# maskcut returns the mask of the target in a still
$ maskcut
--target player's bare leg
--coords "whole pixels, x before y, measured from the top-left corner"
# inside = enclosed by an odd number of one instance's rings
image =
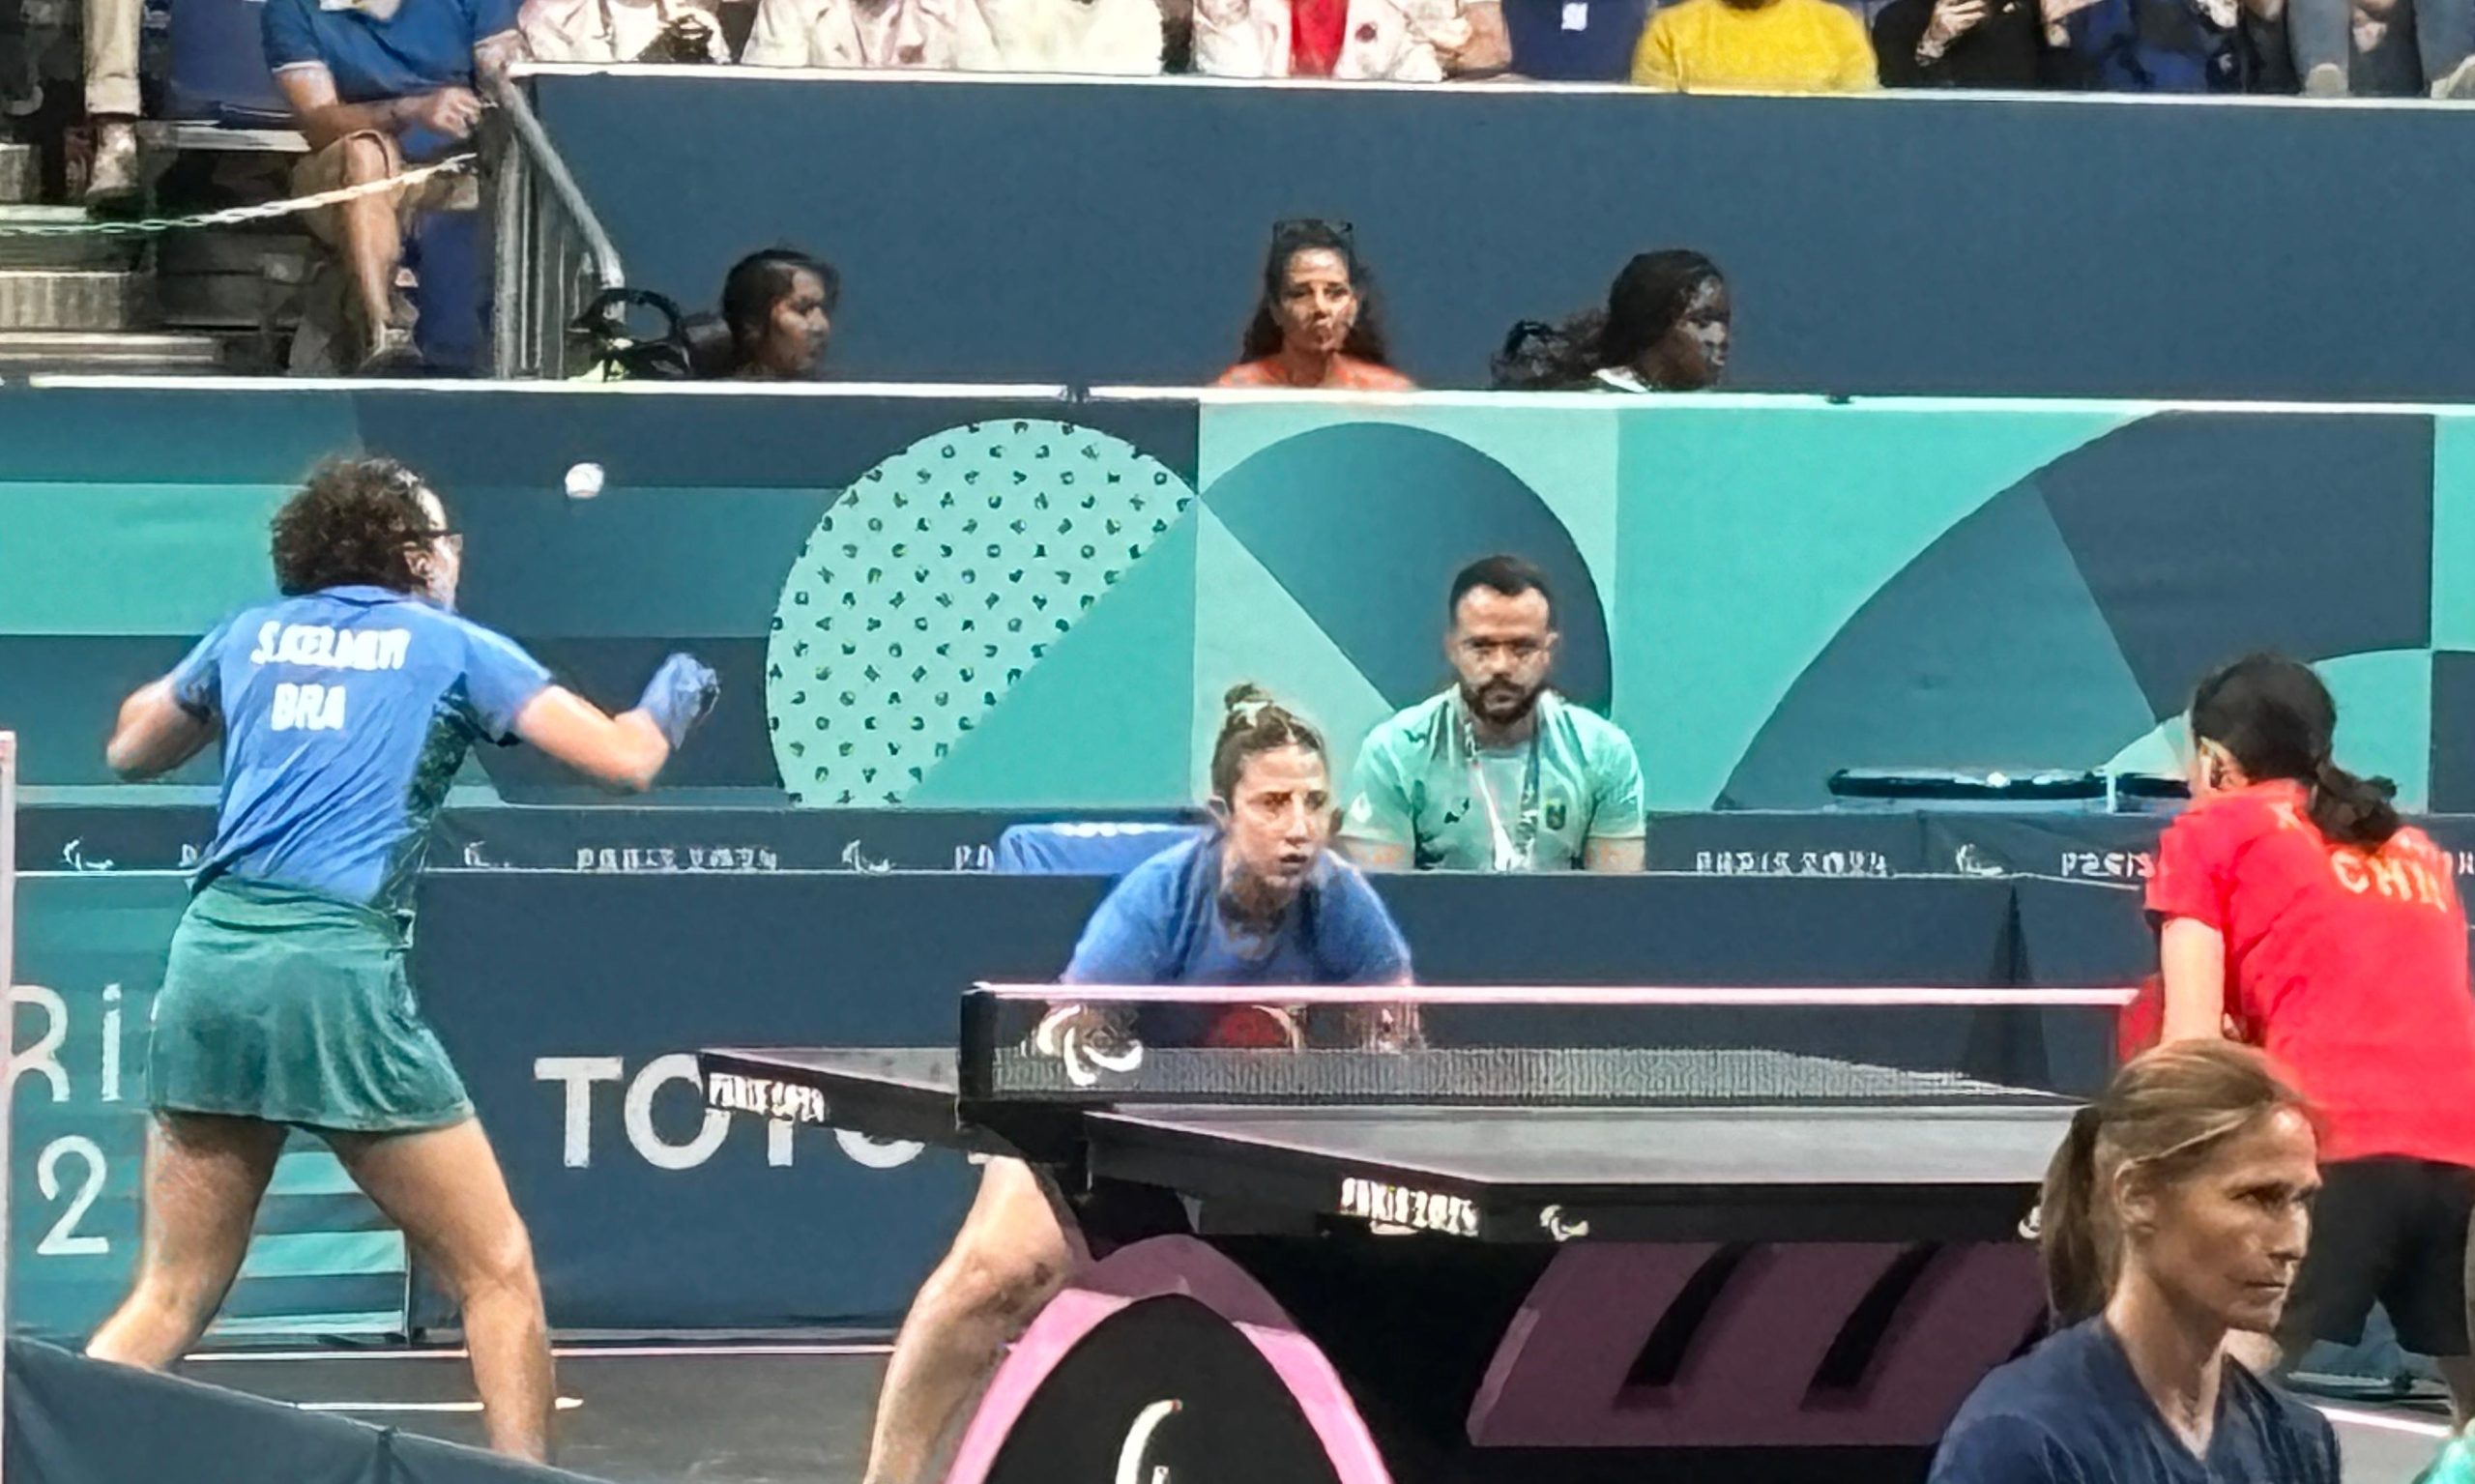
[[[2458,1356],[2454,1357],[2433,1357],[2433,1363],[2448,1390],[2454,1426],[2463,1431],[2475,1417],[2475,1357]]]
[[[85,1353],[98,1359],[159,1370],[188,1352],[211,1323],[244,1262],[256,1211],[286,1136],[284,1127],[251,1119],[166,1112],[158,1116],[149,1132],[145,1170],[143,1235],[138,1269],[131,1294],[89,1341]]]
[[[489,1445],[501,1453],[546,1462],[555,1385],[543,1304],[527,1232],[512,1205],[499,1164],[477,1120],[440,1129],[394,1135],[332,1134],[328,1140],[356,1181],[433,1265],[458,1300]]]
[[[1031,1168],[1017,1160],[992,1158],[985,1167],[976,1198],[951,1249],[920,1290],[897,1337],[876,1413],[865,1484],[924,1484],[924,1473],[966,1401],[976,1391],[1003,1349],[1063,1284],[1072,1265],[1072,1252],[1055,1210]]]

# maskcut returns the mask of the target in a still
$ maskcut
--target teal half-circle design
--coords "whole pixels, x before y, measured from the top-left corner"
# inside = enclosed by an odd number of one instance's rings
[[[1839,768],[2095,768],[2179,710],[2206,669],[2252,650],[2277,650],[2308,661],[2431,647],[2431,422],[2425,418],[2332,416],[2275,420],[2240,415],[2167,414],[2120,428],[2046,465],[1957,524],[1880,587],[1796,680],[1738,761],[1720,801],[1747,807],[1796,808],[1827,803],[1826,779]]]
[[[1521,479],[1488,455],[1440,432],[1389,423],[1362,422],[1318,428],[1262,449],[1215,480],[1205,497],[1209,509],[1389,703],[1400,708],[1442,688],[1451,677],[1441,645],[1450,580],[1469,562],[1497,552],[1522,556],[1542,568],[1554,593],[1561,640],[1555,682],[1564,693],[1593,710],[1606,711],[1612,686],[1606,614],[1594,578],[1566,527]]]
[[[1179,519],[1194,498],[1184,480],[1159,461],[1113,436],[1057,421],[1019,420],[964,425],[925,437],[869,470],[820,519],[784,582],[767,647],[767,726],[782,784],[796,804],[839,807],[898,805]]]
[[[2431,651],[2416,649],[2338,655],[2314,664],[2337,704],[2340,721],[2334,748],[2337,761],[2348,770],[2369,776],[2386,776],[2397,786],[2400,805],[2415,812],[2428,807],[2432,759],[2434,656]],[[2175,713],[2115,752],[2104,765],[2109,771],[2177,775],[2186,765],[2189,751],[2187,711]]]

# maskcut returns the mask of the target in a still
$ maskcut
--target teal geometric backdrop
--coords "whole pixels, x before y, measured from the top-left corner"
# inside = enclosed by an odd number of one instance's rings
[[[976,453],[1010,446],[1014,499],[1035,506],[1030,530],[1000,498],[924,501],[938,519],[984,516],[993,535],[1054,541],[1057,570],[1010,546],[910,590],[953,588],[988,631],[979,682],[937,671],[900,715],[901,684],[928,673],[897,653],[868,665],[898,692],[825,693],[795,671],[772,695],[784,737],[838,726],[867,748],[929,727],[927,758],[889,759],[844,803],[1158,805],[1193,797],[1224,690],[1240,679],[1264,683],[1322,719],[1345,755],[1377,720],[1441,684],[1441,598],[1453,569],[1487,551],[1516,550],[1548,568],[1562,610],[1561,684],[1636,737],[1657,808],[1820,806],[1827,774],[1846,766],[2174,767],[2172,717],[2204,668],[2252,647],[2275,647],[2319,661],[2346,713],[2345,754],[2421,805],[2432,792],[2432,703],[2453,612],[2464,637],[2475,552],[2449,521],[2475,489],[2466,420],[2324,414],[2176,413],[2106,405],[1832,404],[1725,397],[1656,408],[1594,399],[1455,399],[1431,409],[1225,401],[1201,412],[1198,505],[1163,526],[1160,470],[1070,498],[1045,471],[1048,447],[1132,458],[1115,440],[1048,422],[931,439],[874,470],[826,520],[842,531],[888,500],[971,479]],[[1131,528],[1140,540],[1092,550],[1048,510],[1051,499],[1077,518]],[[805,566],[785,591],[787,623],[833,584]]]
[[[26,732],[25,775],[35,789],[108,786],[97,743],[114,703],[225,612],[265,595],[265,515],[318,451],[394,451],[431,474],[468,533],[467,610],[521,639],[591,696],[624,706],[664,649],[691,646],[723,671],[725,703],[665,785],[682,799],[915,807],[1111,808],[1189,803],[1225,688],[1259,681],[1321,718],[1344,757],[1382,715],[1441,686],[1442,592],[1456,566],[1493,550],[1520,551],[1548,568],[1562,609],[1562,684],[1636,738],[1654,807],[1812,807],[1838,767],[2166,765],[2186,691],[2208,664],[2259,646],[2319,662],[2345,706],[2344,754],[2434,808],[2475,805],[2475,412],[2182,409],[2157,404],[1444,395],[1400,398],[892,395],[855,388],[760,393],[0,390],[0,721]],[[515,800],[580,797],[542,761],[513,748],[478,759],[464,783]],[[586,503],[559,492],[568,466],[601,463],[608,491]]]

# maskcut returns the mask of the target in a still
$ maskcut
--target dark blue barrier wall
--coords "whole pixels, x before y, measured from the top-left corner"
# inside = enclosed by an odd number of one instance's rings
[[[465,1074],[535,1234],[554,1323],[568,1327],[682,1327],[883,1322],[897,1313],[949,1237],[968,1190],[958,1157],[784,1132],[702,1111],[688,1054],[713,1044],[945,1044],[953,1038],[957,993],[975,980],[1053,976],[1105,884],[1097,880],[980,875],[808,873],[595,877],[544,872],[438,871],[426,883],[414,969],[428,1009]],[[1773,984],[2127,982],[2147,967],[2148,944],[2130,894],[2063,885],[1978,880],[1415,878],[1382,883],[1428,981]],[[2037,916],[2075,936],[2068,960],[2021,941],[2020,887],[2073,899]]]
[[[1432,387],[1483,386],[1487,356],[1516,318],[1558,315],[1599,299],[1629,252],[1687,245],[1718,257],[1734,282],[1736,386],[1830,392],[2426,399],[2475,396],[2461,328],[2475,321],[2475,278],[2462,270],[2475,204],[2463,182],[2475,117],[2440,106],[2349,109],[2082,99],[1736,99],[1592,91],[844,80],[691,68],[680,76],[541,75],[535,84],[541,116],[640,282],[705,303],[737,254],[784,239],[830,255],[847,276],[832,357],[836,374],[859,378],[1197,384],[1233,360],[1271,220],[1305,214],[1346,218],[1379,271],[1404,369]]]
[[[20,1484],[593,1484],[585,1475],[512,1461],[480,1450],[411,1436],[194,1382],[90,1360],[43,1344],[14,1339],[7,1342],[6,1457],[7,1476]]]

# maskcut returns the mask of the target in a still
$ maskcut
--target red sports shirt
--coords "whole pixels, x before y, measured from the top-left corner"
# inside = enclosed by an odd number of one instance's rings
[[[2375,853],[2328,843],[2312,824],[2302,785],[2277,781],[2212,798],[2189,808],[2165,833],[2147,893],[2147,908],[2161,917],[2189,917],[2218,929],[2226,939],[2229,1009],[2266,1051],[2289,1069],[2324,1116],[2323,1162],[2389,1153],[2475,1167],[2475,998],[2470,998],[2467,925],[2450,860],[2419,829],[2404,828]]]

